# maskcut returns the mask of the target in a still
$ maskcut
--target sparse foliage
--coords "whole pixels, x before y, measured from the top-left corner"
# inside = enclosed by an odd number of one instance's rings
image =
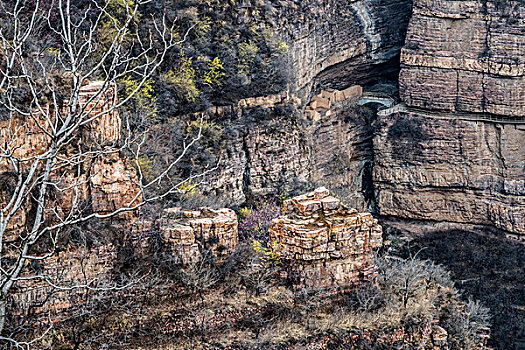
[[[251,207],[245,207],[240,209],[239,216],[239,235],[241,240],[249,241],[254,240],[259,240],[265,243],[268,239],[269,228],[272,220],[280,215],[280,207],[273,200],[267,200],[258,203]]]
[[[183,42],[191,28],[181,36],[175,35],[175,25],[162,16],[148,20],[149,30],[142,29],[141,10],[150,0],[91,0],[77,4],[70,0],[48,2],[34,1],[32,6],[27,6],[26,1],[0,1],[0,18],[2,22],[0,33],[0,79],[2,122],[0,153],[0,173],[12,175],[12,186],[7,196],[2,196],[0,205],[0,339],[13,347],[28,348],[32,340],[18,340],[6,333],[7,301],[19,283],[30,281],[45,283],[58,290],[94,290],[123,287],[100,285],[95,278],[73,285],[63,285],[49,276],[28,267],[54,256],[57,251],[59,239],[67,234],[69,228],[133,211],[174,193],[184,193],[180,186],[187,181],[199,181],[203,174],[194,174],[187,178],[169,182],[162,193],[149,190],[167,180],[167,175],[175,169],[188,151],[201,137],[200,128],[182,143],[178,156],[153,177],[149,169],[142,173],[144,162],[142,149],[147,129],[135,129],[128,113],[123,113],[123,131],[119,130],[120,121],[113,121],[119,110],[128,108],[134,101],[141,106],[141,118],[155,112],[152,91],[154,74],[162,65],[169,51]],[[122,199],[122,203],[104,211],[92,209],[97,203],[85,203],[86,185],[99,174],[89,172],[92,162],[103,159],[117,159],[126,153],[137,168],[137,177],[131,176],[127,180],[139,190],[129,198]],[[83,97],[82,88],[95,80],[87,97]],[[110,118],[115,131],[107,130],[103,118]],[[36,135],[39,143],[31,146],[29,140]],[[21,214],[26,216],[24,225],[19,225]],[[109,138],[96,136],[110,132]]]

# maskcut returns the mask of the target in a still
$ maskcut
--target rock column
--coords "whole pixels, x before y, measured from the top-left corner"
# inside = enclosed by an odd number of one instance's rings
[[[327,189],[319,188],[314,191],[285,201],[282,215],[272,221],[270,229],[270,240],[274,241],[280,245],[283,258],[292,265],[292,273],[296,279],[297,286],[318,287],[327,287],[336,285],[345,286],[353,285],[372,278],[377,275],[377,269],[373,260],[372,249],[382,245],[382,229],[370,213],[359,213],[354,209],[348,209],[336,198],[330,195]]]

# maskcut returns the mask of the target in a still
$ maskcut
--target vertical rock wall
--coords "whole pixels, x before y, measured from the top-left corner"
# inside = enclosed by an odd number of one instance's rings
[[[332,1],[296,1],[294,5],[281,8],[280,21],[286,35],[286,41],[290,44],[291,64],[294,73],[293,80],[298,90],[308,86],[314,82],[339,88],[376,79],[388,71],[394,72],[398,69],[395,60],[403,44],[411,8],[411,0],[384,0]]]
[[[374,142],[375,162],[373,178],[379,212],[383,215],[412,219],[489,225],[516,234],[525,234],[525,63],[525,8],[522,1],[496,1],[414,0],[414,9],[401,59],[400,87],[401,99],[408,105],[398,112],[379,114]],[[496,115],[498,122],[488,121]]]
[[[373,198],[373,187],[370,181],[373,162],[373,129],[371,125],[374,110],[357,106],[358,95],[332,103],[326,99],[330,105],[328,110],[319,110],[323,114],[319,120],[312,120],[309,111],[303,112],[295,108],[287,101],[265,108],[250,108],[239,111],[229,111],[230,120],[228,124],[231,134],[221,152],[223,166],[210,176],[205,186],[201,188],[205,194],[223,198],[226,202],[239,204],[246,200],[268,195],[288,195],[307,190],[316,185],[331,184],[334,191],[343,198],[353,207],[363,210],[367,210]],[[277,109],[286,110],[285,115]],[[216,116],[224,118],[224,114]]]
[[[233,210],[229,209],[222,209],[216,210],[205,208],[198,210],[188,211],[181,211],[180,208],[171,208],[164,211],[161,221],[160,229],[163,235],[165,242],[172,251],[176,260],[183,264],[194,262],[201,258],[201,254],[203,250],[209,250],[217,257],[223,257],[228,255],[234,250],[238,243],[238,221],[237,216]]]
[[[374,171],[374,180],[378,207],[381,214],[406,218],[465,223],[487,224],[511,232],[525,234],[525,148],[523,144],[525,137],[525,125],[506,125],[450,119],[436,119],[432,117],[406,113],[380,117],[374,144],[376,153]]]
[[[402,51],[401,59],[400,90],[402,99],[410,106],[459,112],[491,113],[506,116],[525,116],[525,32],[525,8],[522,1],[508,0],[463,1],[447,0],[415,0],[413,14],[408,31],[406,44]]]

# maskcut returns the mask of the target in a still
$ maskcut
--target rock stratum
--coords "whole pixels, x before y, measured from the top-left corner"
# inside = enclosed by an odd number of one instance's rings
[[[212,174],[201,189],[205,196],[221,198],[223,205],[238,204],[271,195],[295,195],[326,184],[352,207],[386,217],[456,223],[489,225],[513,234],[524,235],[525,140],[523,119],[525,110],[524,60],[525,52],[523,3],[518,1],[477,1],[417,0],[412,2],[397,0],[344,2],[283,2],[265,15],[281,33],[282,39],[289,46],[290,84],[287,91],[241,99],[234,103],[208,108],[207,113],[223,132],[222,142],[214,151],[225,165]],[[376,114],[379,99],[361,98],[377,91],[397,98],[397,85],[390,80],[399,70],[399,97],[404,105]],[[262,16],[253,1],[242,9],[245,23],[260,23]],[[354,93],[343,93],[361,85]]]
[[[218,257],[223,257],[228,255],[234,250],[238,243],[238,221],[237,216],[233,210],[224,208],[217,210],[206,208],[202,208],[199,210],[191,210],[181,211],[180,208],[170,208],[164,210],[160,228],[165,242],[171,248],[177,262],[184,264],[200,261],[202,255],[202,251],[208,250]]]
[[[79,175],[76,165],[58,167],[51,172],[50,181],[56,185],[54,193],[47,198],[50,202],[49,208],[56,207],[55,215],[66,216],[76,208],[99,213],[107,213],[128,205],[137,205],[141,200],[136,171],[131,165],[130,160],[123,157],[116,151],[98,152],[96,156],[86,157]],[[33,118],[16,116],[0,122],[0,143],[5,145],[2,149],[6,154],[23,160],[15,167],[9,157],[3,157],[0,161],[0,208],[10,211],[9,201],[16,186],[17,174],[27,174],[33,164],[32,157],[37,157],[48,151],[53,140],[43,131],[59,114],[48,105],[35,112]],[[111,108],[115,102],[116,86],[110,86],[101,90],[103,82],[95,81],[81,87],[78,94],[79,105],[89,111],[89,115],[101,115],[80,129],[72,138],[70,148],[78,147],[79,153],[87,153],[101,147],[111,147],[119,142],[122,122],[117,109]],[[8,226],[15,229],[31,224],[28,215],[35,203],[31,198],[25,198],[26,204],[17,211]],[[64,158],[63,162],[76,163],[69,156],[69,149],[64,149],[58,156]],[[131,212],[119,214],[131,218]]]
[[[396,111],[379,113],[374,141],[375,162],[373,179],[378,210],[383,215],[412,219],[489,225],[511,233],[525,234],[525,79],[524,71],[525,35],[525,8],[521,1],[472,1],[416,0],[401,58],[402,65],[399,82],[401,98],[408,106]]]
[[[354,209],[349,210],[336,198],[330,195],[326,188],[319,188],[314,191],[285,201],[283,205],[282,215],[272,221],[270,228],[270,241],[279,246],[282,258],[292,263],[292,274],[295,279],[294,286],[299,287],[303,286],[312,287],[347,286],[357,284],[377,276],[377,267],[374,263],[372,249],[382,246],[382,228],[370,213],[359,213]]]
[[[525,7],[522,1],[509,0],[503,1],[491,1],[415,0],[412,18],[408,30],[406,42],[401,55],[400,91],[402,99],[410,106],[455,112],[488,113],[510,117],[525,116],[525,32]]]
[[[284,38],[290,47],[290,57],[293,81],[297,90],[309,89],[316,84],[342,89],[358,82],[368,82],[390,73],[396,74],[398,68],[397,57],[403,43],[411,7],[411,0],[383,0],[331,1],[304,1],[282,2],[283,6],[277,9],[279,20],[279,27],[283,28]]]
[[[378,209],[381,215],[401,217],[409,219],[481,224],[489,225],[512,233],[525,234],[525,148],[523,142],[525,135],[525,125],[510,125],[453,119],[438,119],[429,115],[404,112],[379,117],[374,142],[375,159],[373,179]]]

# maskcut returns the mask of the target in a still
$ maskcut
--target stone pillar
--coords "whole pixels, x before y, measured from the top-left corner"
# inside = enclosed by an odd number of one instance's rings
[[[326,188],[319,188],[314,191],[285,201],[281,216],[272,221],[270,229],[270,240],[281,244],[282,258],[290,264],[298,287],[305,286],[309,287],[350,286],[372,278],[377,275],[377,268],[374,263],[372,249],[382,245],[382,229],[370,213],[359,213],[354,209],[348,209],[336,198],[330,195]]]

